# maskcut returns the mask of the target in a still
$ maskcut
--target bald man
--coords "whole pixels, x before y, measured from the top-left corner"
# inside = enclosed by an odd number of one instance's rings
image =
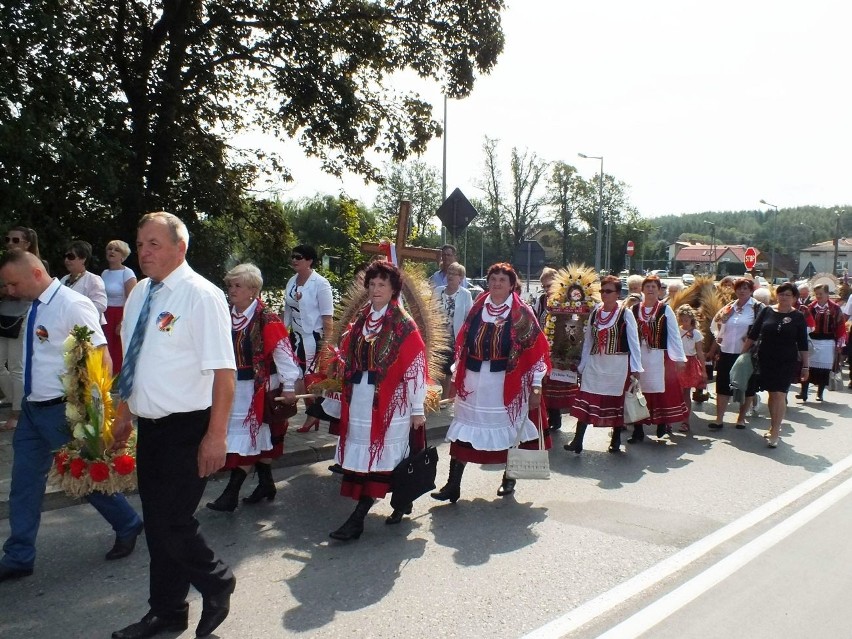
[[[105,361],[111,364],[97,309],[91,301],[48,275],[41,260],[29,252],[13,248],[0,259],[0,279],[6,283],[8,295],[32,302],[27,318],[24,339],[24,396],[17,428],[13,437],[13,464],[9,504],[11,533],[3,547],[4,554],[0,562],[0,582],[32,575],[36,555],[35,546],[47,476],[55,451],[71,441],[65,415],[65,398],[61,378],[66,368],[63,358],[63,344],[75,325],[86,326],[93,332],[91,340],[94,347],[103,350]],[[105,557],[109,560],[125,557],[132,552],[143,527],[141,519],[121,494],[109,495],[94,491],[86,498],[111,525],[116,535],[114,546]]]

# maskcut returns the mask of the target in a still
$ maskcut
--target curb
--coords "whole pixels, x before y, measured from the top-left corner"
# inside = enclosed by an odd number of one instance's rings
[[[335,440],[323,444],[286,452],[279,458],[272,461],[272,468],[289,468],[313,464],[314,463],[333,459],[337,445]],[[45,492],[42,504],[42,512],[52,511],[85,503],[85,499],[72,498],[59,491]],[[427,439],[434,444],[438,440],[442,441],[449,427],[448,425],[437,425],[426,430]],[[0,519],[9,519],[9,501],[0,501]],[[218,473],[213,477],[220,476],[224,477],[226,473]],[[137,494],[135,490],[126,494]]]

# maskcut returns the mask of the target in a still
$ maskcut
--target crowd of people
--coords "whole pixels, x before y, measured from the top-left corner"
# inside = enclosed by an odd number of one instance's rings
[[[291,248],[290,259],[294,274],[285,287],[283,313],[277,314],[262,302],[263,274],[249,262],[229,269],[220,286],[197,275],[185,260],[190,239],[185,224],[168,212],[144,215],[138,226],[135,246],[143,280],[124,264],[131,250],[126,241],[112,240],[105,248],[107,267],[100,276],[90,271],[94,248],[83,240],[70,241],[63,258],[67,274],[57,281],[40,257],[36,232],[25,227],[10,228],[0,266],[0,359],[0,388],[13,404],[5,429],[14,429],[10,528],[0,561],[0,582],[32,575],[44,488],[53,451],[69,441],[64,412],[62,343],[75,324],[86,326],[118,376],[114,433],[119,447],[135,432],[141,517],[120,494],[90,493],[88,500],[112,526],[116,538],[106,560],[130,556],[143,529],[150,554],[150,608],[141,620],[113,633],[116,639],[138,639],[187,628],[189,585],[201,592],[203,610],[195,635],[208,636],[227,616],[237,577],[206,543],[195,515],[209,476],[222,469],[230,473],[225,489],[206,507],[219,513],[237,510],[242,485],[253,470],[258,484],[241,502],[250,506],[277,496],[271,463],[283,454],[285,437],[298,397],[307,398],[308,417],[297,433],[307,433],[327,419],[338,439],[332,470],[340,475],[340,494],[357,502],[352,513],[329,537],[342,543],[360,538],[373,503],[393,492],[392,472],[408,455],[424,447],[428,388],[442,386],[443,403],[452,405],[446,483],[430,497],[455,504],[461,497],[461,480],[468,464],[506,464],[510,448],[548,448],[565,412],[578,420],[568,451],[581,454],[587,426],[612,429],[608,452],[623,455],[622,432],[632,425],[629,444],[641,444],[650,425],[658,438],[691,431],[691,390],[706,388],[709,364],[715,369],[716,419],[707,427],[720,430],[731,399],[740,402],[735,427],[742,430],[757,392],[769,392],[767,446],[778,447],[791,383],[801,382],[799,398],[806,402],[811,384],[820,400],[847,340],[845,310],[830,299],[827,286],[815,286],[813,301],[789,282],[774,290],[776,300],[756,301],[754,281],[744,277],[731,282],[732,299],[708,318],[706,334],[698,329],[703,309],[687,304],[674,305],[684,291],[667,290],[656,275],[629,277],[630,294],[620,302],[622,281],[613,275],[570,283],[554,268],[541,272],[542,293],[530,303],[521,298],[518,274],[509,263],[496,263],[487,270],[487,290],[474,299],[454,246],[442,246],[440,268],[430,279],[431,302],[448,338],[441,344],[411,316],[417,293],[402,294],[408,276],[392,262],[375,259],[356,278],[353,289],[362,293],[344,325],[336,326],[331,284],[315,270],[317,251],[305,243]],[[637,388],[645,392],[647,417],[626,423],[625,396]],[[554,351],[553,325],[570,334],[577,358],[569,361]],[[340,384],[338,393],[310,400],[312,383],[328,374]],[[413,511],[413,502],[397,503],[384,523],[397,524]],[[513,495],[517,481],[504,473],[496,495]]]

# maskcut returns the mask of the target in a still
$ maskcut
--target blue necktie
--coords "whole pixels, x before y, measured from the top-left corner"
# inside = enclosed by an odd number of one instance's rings
[[[147,296],[142,307],[128,348],[124,358],[118,384],[118,390],[120,398],[126,401],[132,393],[136,365],[144,339],[154,294],[163,286],[163,282],[155,282],[151,279]]]
[[[32,303],[27,322],[25,353],[24,378],[24,397],[28,397],[32,391],[32,363],[34,347],[34,330],[36,318],[36,309],[41,303],[39,299],[35,299]]]

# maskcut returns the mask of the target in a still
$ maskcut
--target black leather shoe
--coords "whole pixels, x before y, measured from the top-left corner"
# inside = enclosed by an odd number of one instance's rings
[[[515,491],[516,480],[507,478],[504,475],[501,485],[497,491],[497,495],[501,497],[512,495]]]
[[[179,632],[187,629],[188,625],[188,609],[181,612],[177,612],[171,615],[165,616],[160,616],[150,611],[138,622],[112,633],[112,639],[145,639],[156,635],[162,632]]]
[[[203,608],[200,620],[196,628],[196,638],[208,636],[226,619],[229,613],[231,594],[234,592],[236,584],[236,578],[234,577],[229,585],[222,591],[214,595],[208,596],[203,598]]]
[[[389,525],[393,525],[401,523],[405,515],[410,515],[412,511],[413,505],[409,504],[406,508],[402,509],[394,509],[391,515],[385,519],[385,524]]]
[[[139,525],[136,531],[126,538],[116,538],[114,545],[110,551],[105,555],[105,560],[117,560],[128,556],[134,551],[138,536],[141,534],[144,528],[144,522]]]
[[[23,568],[16,568],[0,565],[0,582],[30,576],[34,573],[32,568],[27,569]]]

